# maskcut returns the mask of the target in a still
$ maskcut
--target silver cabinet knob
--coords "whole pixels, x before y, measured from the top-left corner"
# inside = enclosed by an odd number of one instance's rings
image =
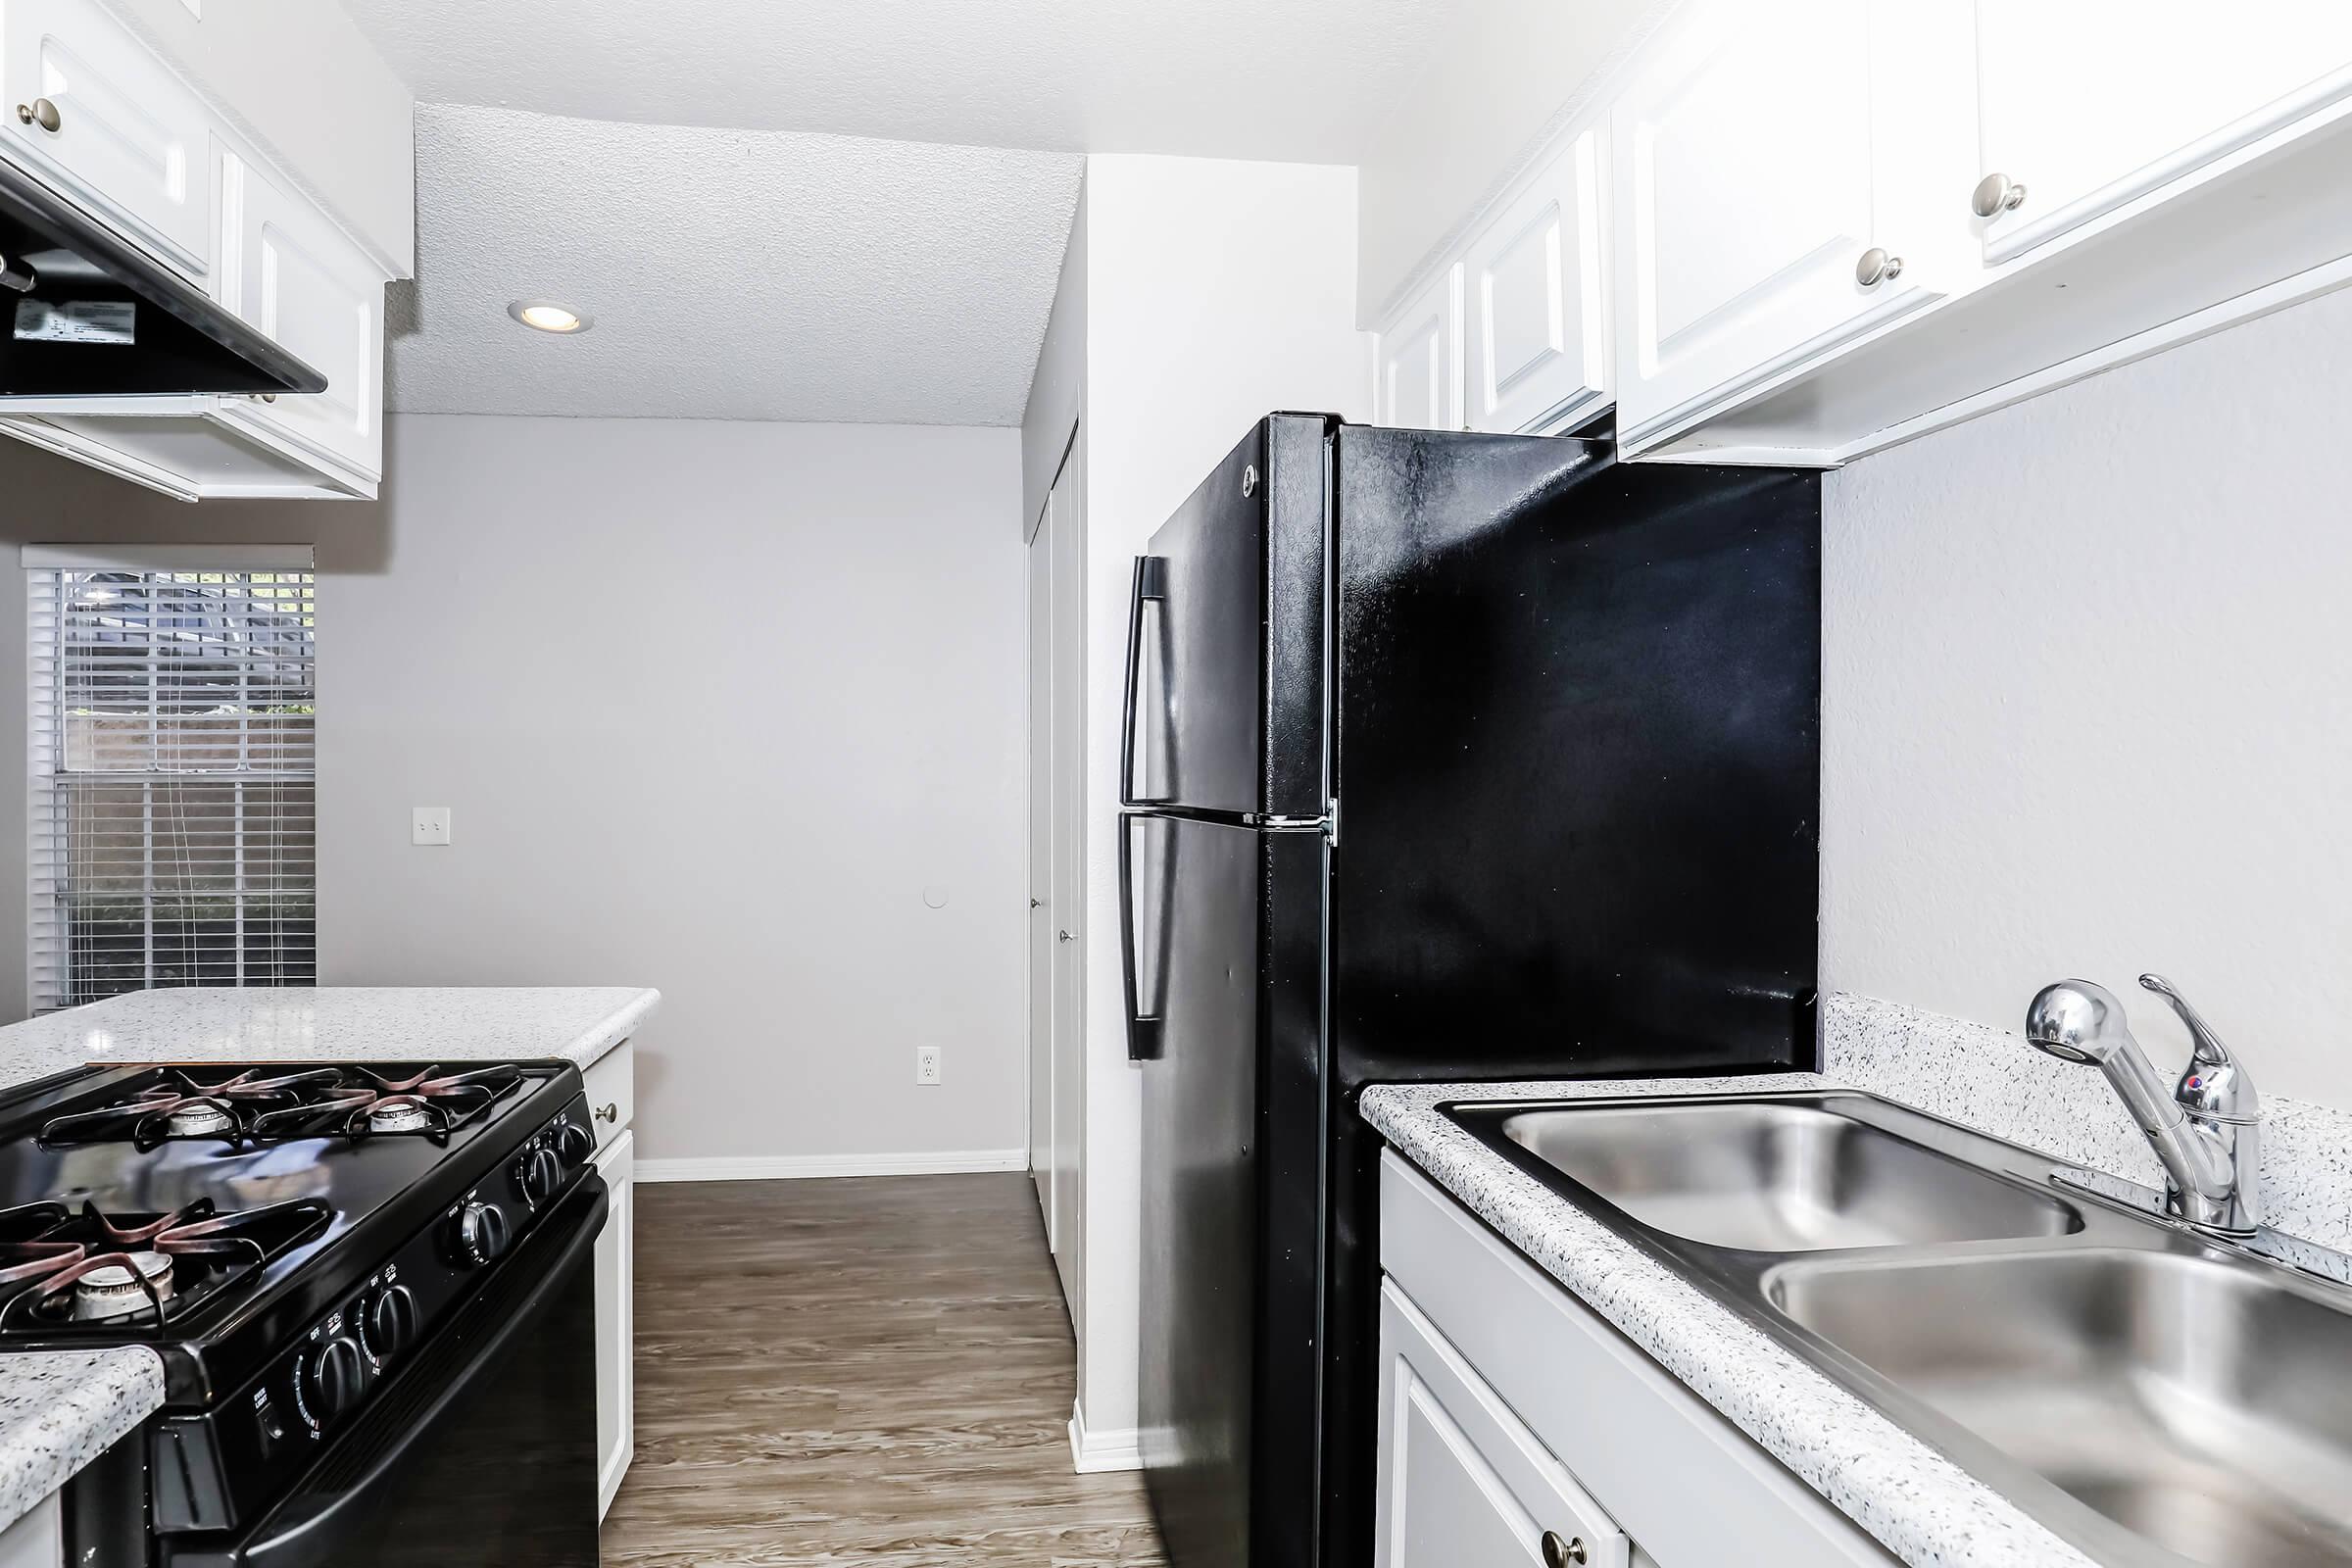
[[[1900,277],[1904,265],[1902,258],[1891,254],[1882,247],[1872,247],[1859,257],[1855,270],[1856,280],[1863,287],[1868,288]]]
[[[30,105],[23,104],[17,105],[17,114],[21,122],[28,125],[37,123],[44,131],[55,133],[62,128],[62,115],[54,102],[45,97],[35,99]]]
[[[1063,943],[1067,943],[1074,940],[1072,933],[1066,930],[1061,930],[1057,932],[1057,941]]]
[[[615,1122],[617,1117],[617,1102],[609,1102],[594,1109],[593,1116],[598,1120],[608,1122]]]
[[[1993,172],[1984,176],[1974,189],[1971,205],[1972,211],[1978,218],[1990,219],[2003,212],[2018,210],[2027,198],[2027,186],[2011,181],[2005,173]]]
[[[1586,1546],[1581,1537],[1563,1538],[1556,1532],[1547,1531],[1543,1538],[1542,1546],[1544,1560],[1547,1568],[1566,1568],[1572,1564],[1585,1564],[1589,1560]]]

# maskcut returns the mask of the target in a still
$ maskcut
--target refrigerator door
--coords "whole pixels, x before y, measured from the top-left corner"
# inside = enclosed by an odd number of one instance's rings
[[[1319,819],[1325,808],[1325,683],[1330,419],[1316,416],[1275,415],[1254,428],[1156,533],[1135,568],[1126,656],[1122,804],[1254,821]]]
[[[1320,833],[1265,831],[1200,818],[1139,813],[1124,817],[1128,950],[1139,958],[1129,991],[1157,1021],[1155,1052],[1143,1065],[1140,1440],[1149,1489],[1173,1568],[1306,1568],[1313,1562],[1319,1390],[1317,1261],[1320,1204],[1321,938],[1325,849]]]

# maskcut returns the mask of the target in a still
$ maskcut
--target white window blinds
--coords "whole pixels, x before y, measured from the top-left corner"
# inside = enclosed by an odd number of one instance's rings
[[[74,1005],[129,991],[163,987],[315,984],[315,579],[310,571],[43,567],[29,571],[31,999],[36,1009]]]

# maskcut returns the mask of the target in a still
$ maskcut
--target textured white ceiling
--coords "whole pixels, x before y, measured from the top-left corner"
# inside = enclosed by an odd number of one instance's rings
[[[413,297],[394,302],[391,407],[404,411],[1005,425],[1019,423],[1076,200],[1083,161],[1075,156],[818,134],[610,123],[507,110],[420,104],[416,118],[419,273]],[[513,299],[553,297],[596,318],[593,331],[568,338],[528,331],[506,315]]]
[[[345,6],[421,99],[650,123],[815,131],[977,145],[1355,163],[1369,133],[1419,74],[1431,45],[1469,0],[344,0]]]

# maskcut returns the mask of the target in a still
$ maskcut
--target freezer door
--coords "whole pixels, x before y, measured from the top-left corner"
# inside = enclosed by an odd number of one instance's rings
[[[1135,562],[1126,655],[1122,803],[1249,820],[1320,817],[1325,804],[1324,684],[1330,434],[1335,422],[1319,416],[1276,415],[1257,425],[1152,537],[1149,555]]]
[[[1132,992],[1159,1017],[1156,1054],[1142,1065],[1141,1446],[1151,1494],[1173,1568],[1305,1568],[1312,1561],[1319,1404],[1316,1279],[1320,1206],[1321,906],[1325,852],[1320,834],[1266,832],[1199,819],[1131,814],[1121,825],[1131,839],[1128,918],[1139,926],[1128,948],[1143,958]]]

